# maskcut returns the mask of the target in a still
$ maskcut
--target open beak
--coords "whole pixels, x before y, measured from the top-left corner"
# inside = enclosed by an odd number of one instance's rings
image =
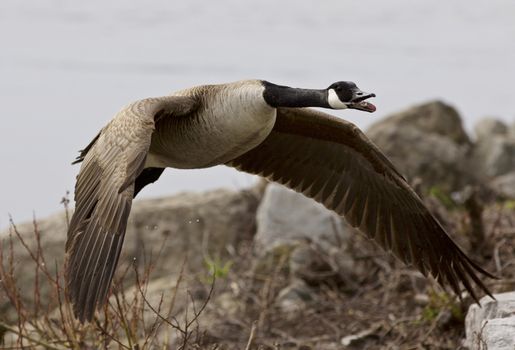
[[[372,112],[376,111],[376,107],[373,104],[366,101],[368,99],[377,96],[373,93],[366,93],[359,90],[358,90],[354,93],[354,97],[348,105],[349,108],[365,111],[372,113]]]

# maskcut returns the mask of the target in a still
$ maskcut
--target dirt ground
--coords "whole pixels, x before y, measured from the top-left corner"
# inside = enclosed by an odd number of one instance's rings
[[[227,285],[239,285],[237,298],[245,298],[244,311],[229,318],[224,309],[217,308],[218,323],[205,329],[204,345],[211,343],[221,344],[219,349],[242,349],[254,321],[253,348],[266,349],[461,349],[464,336],[464,319],[468,307],[473,301],[469,295],[463,294],[461,300],[439,287],[433,279],[428,279],[383,252],[361,234],[355,234],[351,252],[347,251],[342,253],[352,255],[357,273],[349,276],[342,276],[336,271],[322,271],[325,277],[309,285],[316,295],[316,301],[304,303],[295,311],[284,313],[274,302],[279,292],[289,281],[287,268],[281,268],[279,262],[263,276],[247,272],[253,269],[245,258],[249,254],[243,249],[241,259],[228,277]],[[434,208],[457,242],[482,266],[501,279],[486,281],[487,286],[496,293],[514,290],[515,282],[513,265],[515,261],[515,212],[511,202],[488,205],[481,214],[482,233],[477,231],[477,217],[471,219],[470,211],[463,208],[447,209],[433,201]]]

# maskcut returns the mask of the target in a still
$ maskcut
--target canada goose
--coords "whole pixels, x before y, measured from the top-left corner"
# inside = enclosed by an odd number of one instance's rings
[[[301,107],[350,108],[371,112],[375,111],[375,106],[365,100],[376,95],[362,92],[353,82],[337,82],[322,90],[300,89],[277,85],[261,80],[246,80],[227,84],[199,86],[177,92],[169,96],[149,98],[134,102],[120,111],[80,154],[75,163],[82,162],[75,189],[76,208],[69,227],[67,243],[66,289],[76,316],[80,321],[91,320],[96,308],[104,304],[120,253],[133,198],[144,186],[157,180],[165,168],[203,168],[222,164],[275,181],[314,199],[344,217],[352,224],[407,264],[413,264],[425,275],[431,273],[442,286],[450,286],[455,293],[460,294],[460,281],[477,302],[471,280],[485,292],[491,294],[475,272],[494,277],[469,259],[448,235],[384,154],[353,124],[324,113]]]

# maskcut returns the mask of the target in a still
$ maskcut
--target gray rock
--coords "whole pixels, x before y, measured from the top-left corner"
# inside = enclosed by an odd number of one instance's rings
[[[451,192],[459,189],[468,184],[476,182],[474,174],[470,172],[469,158],[468,156],[471,151],[471,143],[462,125],[460,117],[454,108],[441,102],[437,101],[416,106],[388,117],[371,126],[366,133],[382,150],[408,179],[422,178],[421,186],[424,190],[436,185],[446,192]]]
[[[313,301],[316,297],[316,293],[302,280],[298,279],[294,279],[289,285],[281,290],[278,294],[276,299],[276,303],[282,312],[291,314],[299,311],[303,310],[308,303]]]
[[[308,281],[313,284],[315,284],[327,278],[328,273],[330,273],[331,267],[324,258],[327,256],[327,252],[319,253],[312,245],[302,242],[295,247],[291,253],[289,261],[289,268],[291,276]]]
[[[300,242],[293,249],[290,254],[288,264],[290,275],[294,278],[301,279],[312,285],[317,285],[330,281],[334,281],[339,284],[343,284],[348,288],[352,288],[356,287],[355,280],[356,275],[363,273],[362,267],[355,259],[353,255],[349,251],[351,246],[333,246],[328,249],[312,244],[308,244],[304,242]]]
[[[341,245],[346,239],[349,233],[342,218],[315,201],[275,183],[271,183],[267,187],[257,213],[257,230],[255,241],[257,248],[263,253],[283,244],[295,244],[301,241],[310,241],[314,242],[327,252],[333,245]]]
[[[511,350],[515,349],[515,316],[510,317],[493,319],[485,322],[480,337],[477,338],[477,343],[472,345],[473,350],[474,346],[478,346],[478,349],[485,350]]]
[[[452,106],[448,105],[441,101],[433,101],[415,106],[394,114],[374,124],[369,128],[368,132],[372,135],[378,134],[385,125],[396,125],[399,127],[412,127],[426,134],[433,134],[445,137],[451,139],[453,142],[461,145],[466,144],[470,144],[470,140],[463,127],[461,118],[457,111]]]
[[[490,178],[506,174],[515,170],[515,133],[511,132],[507,125],[500,121],[492,118],[486,118],[479,121],[474,127],[477,138],[472,157],[474,163],[474,167],[482,177]]]
[[[490,187],[495,191],[497,195],[506,199],[515,199],[515,171],[506,174],[495,178],[490,182]]]
[[[495,294],[496,301],[487,296],[480,299],[481,307],[476,304],[471,305],[469,309],[465,320],[466,344],[473,350],[486,349],[491,350],[495,349],[502,350],[515,348],[515,292]]]
[[[220,190],[202,193],[186,193],[171,197],[141,201],[133,211],[129,220],[129,227],[126,237],[133,236],[124,246],[126,258],[136,257],[140,260],[152,250],[156,255],[159,250],[163,249],[159,263],[152,272],[152,278],[164,276],[179,270],[183,259],[187,256],[188,262],[187,266],[191,272],[198,272],[205,269],[205,258],[227,257],[241,239],[250,239],[254,232],[256,211],[261,196],[252,189],[240,191]]]
[[[227,258],[235,245],[243,238],[251,239],[255,226],[255,215],[260,197],[258,192],[253,189],[240,191],[219,190],[203,193],[187,193],[165,198],[135,201],[130,217],[121,258],[119,262],[119,271],[136,261],[136,265],[143,267],[144,262],[155,261],[159,253],[159,259],[153,268],[150,278],[155,279],[164,276],[172,276],[178,273],[185,258],[187,257],[186,272],[206,273],[205,258]],[[41,235],[41,245],[48,265],[62,267],[64,256],[64,248],[66,236],[66,221],[64,213],[60,213],[45,219],[36,221]],[[18,284],[26,302],[31,304],[33,297],[34,268],[35,264],[19,242],[14,237],[13,246]],[[31,222],[17,226],[18,230],[26,240],[31,249],[35,249],[34,228]],[[16,316],[11,305],[0,290],[0,314],[11,319]],[[51,286],[40,281],[42,301],[49,296]],[[9,231],[0,233],[0,238],[4,242],[3,252],[6,257]],[[125,279],[133,284],[132,278]]]
[[[275,271],[279,268],[293,280],[302,280],[311,286],[315,286],[331,281],[342,283],[351,288],[353,285],[356,262],[346,252],[353,232],[344,219],[313,200],[277,184],[268,184],[257,214],[257,232],[255,238],[255,246],[258,253],[258,258],[254,266],[254,272],[266,275]]]
[[[484,118],[478,121],[474,127],[474,131],[478,140],[487,138],[496,135],[506,135],[508,132],[508,128],[506,124],[501,121],[494,118]]]
[[[506,174],[515,170],[515,140],[509,138],[505,135],[492,135],[492,136],[479,139],[474,148],[473,157],[476,165],[476,168],[482,176],[493,177]]]

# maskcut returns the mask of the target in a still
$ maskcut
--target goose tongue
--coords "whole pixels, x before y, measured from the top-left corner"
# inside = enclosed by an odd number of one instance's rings
[[[349,104],[349,108],[351,108],[369,112],[371,112],[371,113],[376,111],[376,106],[371,103],[366,101],[366,99],[373,97],[375,97],[375,94],[369,94],[358,98],[354,100]]]
[[[358,103],[352,105],[352,109],[353,108],[369,112],[374,112],[376,111],[376,107],[373,104],[366,101],[362,101]]]

